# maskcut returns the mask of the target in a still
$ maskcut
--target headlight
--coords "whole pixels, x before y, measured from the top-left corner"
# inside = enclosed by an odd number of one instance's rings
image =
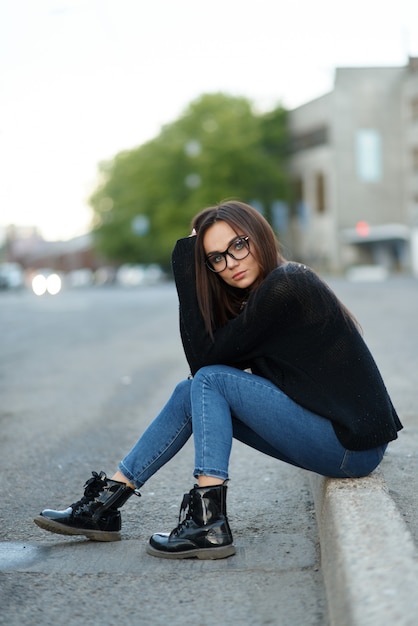
[[[35,294],[39,296],[49,293],[51,295],[56,295],[61,291],[62,283],[61,279],[58,274],[53,274],[47,275],[47,277],[42,274],[39,274],[34,277],[32,281],[32,289]]]
[[[46,284],[46,288],[49,294],[51,295],[55,295],[59,293],[61,289],[62,283],[61,278],[56,274],[52,274],[47,277]]]

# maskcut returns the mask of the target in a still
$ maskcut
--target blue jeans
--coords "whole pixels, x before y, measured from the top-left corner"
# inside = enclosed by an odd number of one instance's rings
[[[341,478],[365,476],[372,472],[382,460],[387,445],[364,451],[351,451],[344,448],[336,436],[330,421],[298,405],[271,382],[261,377],[227,366],[218,365],[204,367],[197,372],[194,378],[185,380],[178,384],[166,405],[120,464],[119,469],[138,489],[181,449],[193,433],[195,452],[195,477],[202,475],[225,479],[229,478],[228,467],[233,438],[238,440],[263,453],[292,465],[312,471],[325,476]]]

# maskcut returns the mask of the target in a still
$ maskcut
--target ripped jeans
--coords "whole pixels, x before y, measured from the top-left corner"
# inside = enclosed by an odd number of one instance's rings
[[[386,445],[364,451],[351,451],[344,448],[336,436],[330,421],[298,405],[267,379],[228,366],[217,365],[204,367],[197,372],[194,378],[185,380],[178,384],[168,402],[120,464],[119,469],[138,489],[180,450],[193,433],[195,452],[195,463],[194,476],[204,475],[224,479],[229,478],[228,467],[233,438],[238,440],[263,453],[290,464],[330,477],[342,478],[366,476],[378,466],[384,455]]]

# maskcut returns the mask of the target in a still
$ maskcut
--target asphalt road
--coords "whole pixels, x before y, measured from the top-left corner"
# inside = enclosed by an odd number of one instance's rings
[[[171,530],[176,524],[182,493],[192,488],[193,451],[191,441],[174,460],[144,486],[141,499],[131,498],[122,510],[123,541],[106,544],[46,533],[33,524],[32,517],[45,507],[64,508],[81,496],[83,484],[93,470],[104,469],[109,475],[180,380],[189,374],[178,335],[177,300],[173,285],[128,290],[111,288],[66,291],[55,297],[37,297],[28,292],[0,294],[0,624],[25,626],[40,623],[70,626],[89,624],[183,625],[190,622],[198,626],[226,624],[328,626],[324,587],[320,568],[318,538],[308,475],[236,444],[232,454],[228,509],[238,555],[222,561],[166,561],[147,556],[143,547],[152,532]]]

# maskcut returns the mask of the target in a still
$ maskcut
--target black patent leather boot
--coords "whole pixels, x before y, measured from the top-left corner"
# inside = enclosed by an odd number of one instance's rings
[[[125,484],[107,478],[105,472],[92,472],[92,477],[84,485],[84,496],[65,510],[56,510],[44,509],[33,521],[43,529],[54,533],[66,535],[83,535],[92,540],[101,541],[120,541],[121,517],[119,509],[128,499],[132,494],[141,495]]]
[[[227,557],[235,554],[232,535],[226,513],[226,495],[227,487],[225,483],[217,486],[201,487],[195,486],[189,493],[185,495],[180,509],[179,524],[171,533],[160,533],[152,535],[146,549],[147,553],[153,556],[172,559],[198,558],[203,559],[218,559]],[[182,511],[186,511],[185,518],[181,521]]]

